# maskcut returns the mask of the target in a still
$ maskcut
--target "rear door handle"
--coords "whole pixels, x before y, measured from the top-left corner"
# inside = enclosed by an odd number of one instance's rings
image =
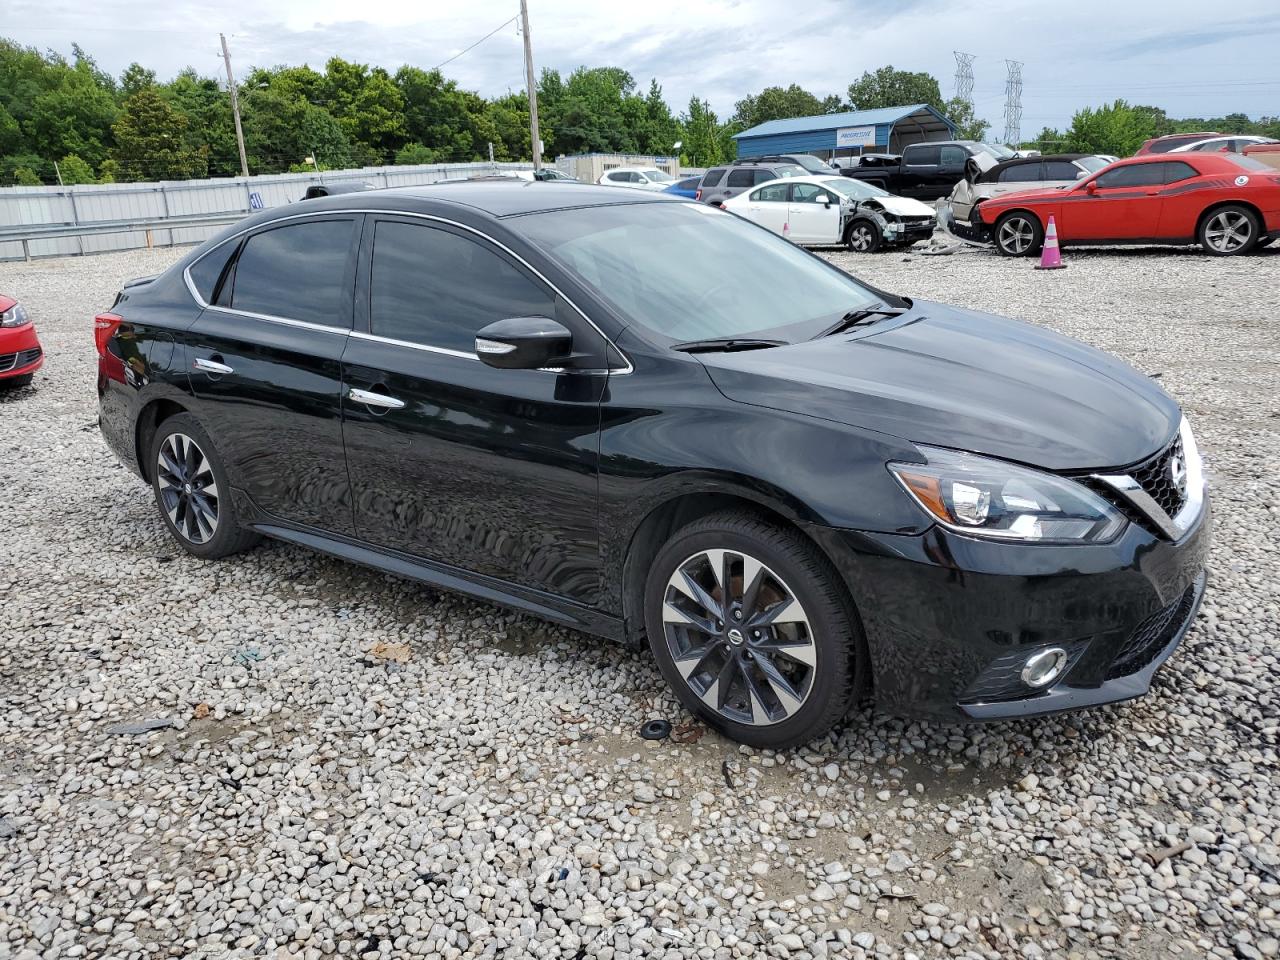
[[[354,387],[349,390],[348,397],[352,400],[368,406],[391,410],[403,409],[406,405],[404,401],[384,394],[359,389]]]
[[[212,359],[198,358],[193,361],[193,368],[200,371],[216,375],[225,375],[233,373],[234,369],[230,366]]]

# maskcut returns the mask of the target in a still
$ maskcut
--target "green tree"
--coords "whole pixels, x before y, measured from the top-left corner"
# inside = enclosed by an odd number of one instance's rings
[[[873,72],[864,72],[862,76],[848,87],[848,96],[853,108],[859,110],[925,104],[945,113],[945,107],[938,81],[928,73],[897,70],[891,66],[884,66]]]
[[[92,170],[84,160],[72,154],[63,157],[58,166],[62,182],[69,185],[76,184],[89,184],[97,182]]]
[[[40,186],[44,183],[37,174],[30,167],[24,166],[19,166],[14,169],[13,176],[13,184],[20,186]]]
[[[121,75],[120,86],[121,93],[126,99],[143,90],[156,86],[156,75],[154,70],[146,69],[136,62],[132,62]]]
[[[208,159],[208,171],[210,176],[233,176],[241,173],[229,95],[214,78],[200,76],[194,69],[187,67],[170,82],[160,88],[161,95],[179,112],[188,116],[187,141],[193,148],[205,150]],[[250,172],[265,172],[255,166]]]
[[[1095,108],[1086,107],[1076,112],[1070,128],[1065,132],[1062,152],[1099,153],[1124,157],[1134,154],[1145,140],[1155,135],[1156,119],[1149,111],[1131,106],[1125,101],[1119,99],[1110,104]]]
[[[972,104],[959,98],[953,98],[944,105],[943,114],[956,125],[957,131],[956,135],[958,139],[983,141],[990,127],[988,121],[976,117],[973,110]]]
[[[184,179],[202,177],[207,174],[207,162],[203,152],[190,146],[186,134],[189,121],[185,115],[176,111],[153,89],[143,89],[127,100],[122,114],[113,127],[115,144],[110,154],[119,166],[121,178],[128,180]]]
[[[766,88],[758,94],[746,97],[735,104],[734,120],[745,129],[773,120],[838,112],[843,105],[838,97],[829,96],[821,100],[815,95],[795,84],[786,87],[774,86]]]
[[[682,138],[681,156],[689,165],[697,167],[708,167],[732,158],[726,151],[718,118],[708,102],[695,96],[690,99],[687,111],[681,118]]]
[[[353,63],[334,56],[328,61],[321,89],[329,112],[341,125],[350,143],[366,158],[384,161],[406,142],[406,103],[402,92],[384,68]]]
[[[394,159],[395,165],[426,165],[440,162],[437,151],[415,142],[406,145],[397,152]]]

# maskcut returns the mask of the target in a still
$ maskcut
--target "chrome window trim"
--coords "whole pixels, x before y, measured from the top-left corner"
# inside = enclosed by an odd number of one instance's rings
[[[473,353],[446,348],[385,337],[360,331],[351,331],[351,337],[363,340],[460,358],[476,362],[480,362],[479,358]]]
[[[577,304],[535,267],[509,247],[480,230],[469,225],[442,216],[400,210],[359,208],[298,213],[246,227],[229,236],[186,266],[183,271],[183,277],[189,291],[199,306],[205,309],[215,309],[252,318],[353,335],[445,354],[479,360],[474,355],[443,348],[380,337],[348,329],[326,327],[302,321],[247,312],[208,304],[196,288],[189,274],[190,268],[225,244],[239,239],[248,233],[302,219],[333,218],[358,214],[421,219],[443,224],[468,232],[492,244],[522,265],[563,299],[625,362],[625,366],[617,369],[606,368],[610,375],[625,375],[634,372],[634,367],[629,358],[590,318]]]
[[[354,333],[350,328],[324,325],[310,322],[234,309],[222,306],[203,304],[204,308],[229,314],[293,327],[346,336]]]
[[[1107,475],[1095,474],[1094,478],[1113,488],[1150,519],[1170,540],[1177,540],[1192,527],[1202,512],[1208,487],[1203,474],[1203,463],[1190,425],[1184,415],[1179,426],[1179,431],[1187,473],[1187,487],[1186,502],[1173,518],[1143,489],[1134,477],[1126,474]]]

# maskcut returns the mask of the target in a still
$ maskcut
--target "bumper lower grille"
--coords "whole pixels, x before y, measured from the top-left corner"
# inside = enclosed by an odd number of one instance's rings
[[[1179,599],[1141,623],[1130,636],[1114,659],[1106,677],[1109,680],[1139,672],[1151,664],[1186,625],[1195,605],[1195,585],[1184,592]]]
[[[38,347],[15,353],[0,355],[0,373],[4,373],[30,365],[40,358],[42,351]]]

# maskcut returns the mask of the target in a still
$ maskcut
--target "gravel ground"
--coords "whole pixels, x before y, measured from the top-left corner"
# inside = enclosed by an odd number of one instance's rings
[[[34,387],[0,398],[0,957],[701,957],[1276,957],[1280,926],[1280,799],[1276,787],[1280,370],[1276,357],[1280,250],[1225,262],[1178,250],[1067,252],[1070,270],[1049,274],[978,251],[947,256],[831,254],[837,262],[887,288],[1022,317],[1098,344],[1162,379],[1192,417],[1214,481],[1217,527],[1211,588],[1198,622],[1145,700],[1081,715],[980,727],[909,723],[864,708],[830,739],[786,755],[749,751],[685,721],[646,655],[279,544],[216,564],[186,558],[164,533],[146,488],[109,455],[96,430],[91,319],[126,277],[159,271],[177,254],[155,251],[0,266],[0,289],[20,295],[36,318],[50,358]],[[673,718],[684,742],[646,743],[635,729],[652,716]]]

